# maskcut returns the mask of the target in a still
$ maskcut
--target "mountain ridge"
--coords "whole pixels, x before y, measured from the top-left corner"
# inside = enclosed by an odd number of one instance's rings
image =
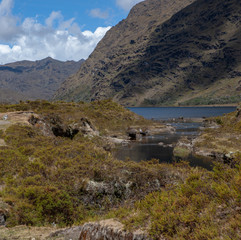
[[[115,26],[110,29],[99,43],[95,49],[77,73],[76,76],[73,76],[63,83],[63,84],[55,96],[56,99],[71,100],[85,100],[90,101],[90,100],[113,97],[109,93],[107,94],[102,91],[97,92],[98,97],[92,96],[96,94],[95,89],[101,84],[101,90],[104,89],[108,92],[111,79],[119,73],[123,67],[130,65],[128,64],[143,55],[148,41],[149,36],[148,31],[152,31],[158,24],[167,21],[173,14],[195,1],[193,0],[187,0],[183,1],[177,0],[173,1],[161,0],[153,0],[151,1],[145,1],[138,4],[132,8],[127,18],[123,20]],[[155,16],[161,12],[162,16],[157,20]],[[81,87],[79,87],[77,78],[81,79]],[[73,92],[74,97],[68,97],[73,94],[70,92]],[[104,75],[106,79],[101,79]],[[96,79],[91,78],[94,75]],[[79,91],[78,96],[75,93]],[[98,83],[99,78],[101,83]],[[106,77],[109,73],[111,75]]]
[[[10,63],[4,65],[0,65],[0,102],[9,103],[16,103],[20,101],[20,100],[51,99],[55,91],[59,88],[61,83],[68,77],[76,72],[82,64],[84,60],[81,60],[77,62],[73,61],[68,61],[64,62],[48,57],[41,60],[34,61],[30,61],[26,60]]]
[[[93,101],[97,99],[110,98],[127,106],[170,105],[206,104],[231,103],[241,101],[241,67],[239,63],[241,59],[241,27],[241,4],[238,0],[216,1],[201,0],[191,1],[147,1],[137,4],[131,11],[127,18],[109,31],[77,73],[63,83],[55,96],[56,99]],[[162,7],[169,12],[161,11]]]

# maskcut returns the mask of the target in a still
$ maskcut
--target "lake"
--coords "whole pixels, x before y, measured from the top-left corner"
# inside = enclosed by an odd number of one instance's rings
[[[133,107],[128,109],[132,110],[131,111],[148,119],[162,120],[166,120],[174,118],[181,118],[179,117],[188,118],[199,118],[208,117],[219,116],[236,110],[236,107],[154,107],[147,108],[139,107]]]
[[[176,131],[173,133],[166,133],[150,136],[143,137],[141,141],[134,141],[130,144],[126,146],[123,146],[117,149],[115,155],[118,159],[123,160],[128,158],[136,162],[150,160],[154,158],[159,160],[161,162],[166,162],[170,163],[174,161],[173,152],[173,145],[175,145],[182,136],[186,136],[189,138],[193,138],[199,134],[199,129],[203,126],[202,122],[194,122],[190,121],[184,122],[178,122],[168,121],[174,118],[176,119],[182,117],[186,119],[193,119],[197,118],[219,116],[236,110],[236,107],[160,107],[156,108],[128,108],[132,111],[148,119],[163,120],[175,127]],[[212,163],[211,159],[207,158],[197,158],[190,155],[187,160],[191,166],[200,166],[205,168],[209,170],[212,169]],[[160,142],[164,144],[165,145],[160,145]]]

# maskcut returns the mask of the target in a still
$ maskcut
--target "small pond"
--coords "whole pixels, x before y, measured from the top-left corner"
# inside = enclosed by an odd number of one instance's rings
[[[167,124],[171,125],[177,130],[171,134],[169,132],[156,135],[143,137],[141,141],[134,141],[130,144],[126,146],[122,146],[115,150],[115,156],[121,160],[130,159],[137,162],[144,160],[159,159],[160,162],[166,162],[170,163],[177,160],[173,156],[173,147],[183,135],[189,138],[194,138],[199,132],[200,127],[202,127],[202,122],[195,122],[195,118],[209,117],[213,116],[217,116],[234,111],[237,108],[233,107],[189,107],[187,108],[166,107],[162,108],[130,108],[130,110],[149,119],[153,119],[163,121]],[[210,170],[212,167],[212,163],[211,159],[207,158],[198,158],[191,156],[184,160],[188,160],[191,166],[200,166]],[[192,121],[183,121],[173,122],[173,119],[179,118],[183,117],[186,119],[192,119]]]

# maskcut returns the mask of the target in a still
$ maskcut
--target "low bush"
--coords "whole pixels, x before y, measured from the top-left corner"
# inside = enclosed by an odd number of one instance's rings
[[[241,178],[240,164],[233,168],[218,163],[214,168],[214,172],[209,172],[199,169],[192,169],[185,182],[181,184],[161,192],[154,192],[146,196],[143,200],[136,202],[135,208],[123,208],[111,214],[120,219],[125,225],[128,230],[133,230],[142,228],[147,230],[153,239],[160,239],[161,236],[167,239],[239,239],[240,233],[241,213],[240,209],[241,203],[241,193],[240,176]]]

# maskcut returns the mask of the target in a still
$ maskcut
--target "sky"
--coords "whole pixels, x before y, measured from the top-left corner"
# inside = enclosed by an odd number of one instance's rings
[[[0,64],[4,64],[17,61],[26,60],[30,60],[34,61],[49,57],[63,61],[86,59],[91,53],[102,38],[109,29],[127,16],[131,7],[144,0],[0,0]]]

